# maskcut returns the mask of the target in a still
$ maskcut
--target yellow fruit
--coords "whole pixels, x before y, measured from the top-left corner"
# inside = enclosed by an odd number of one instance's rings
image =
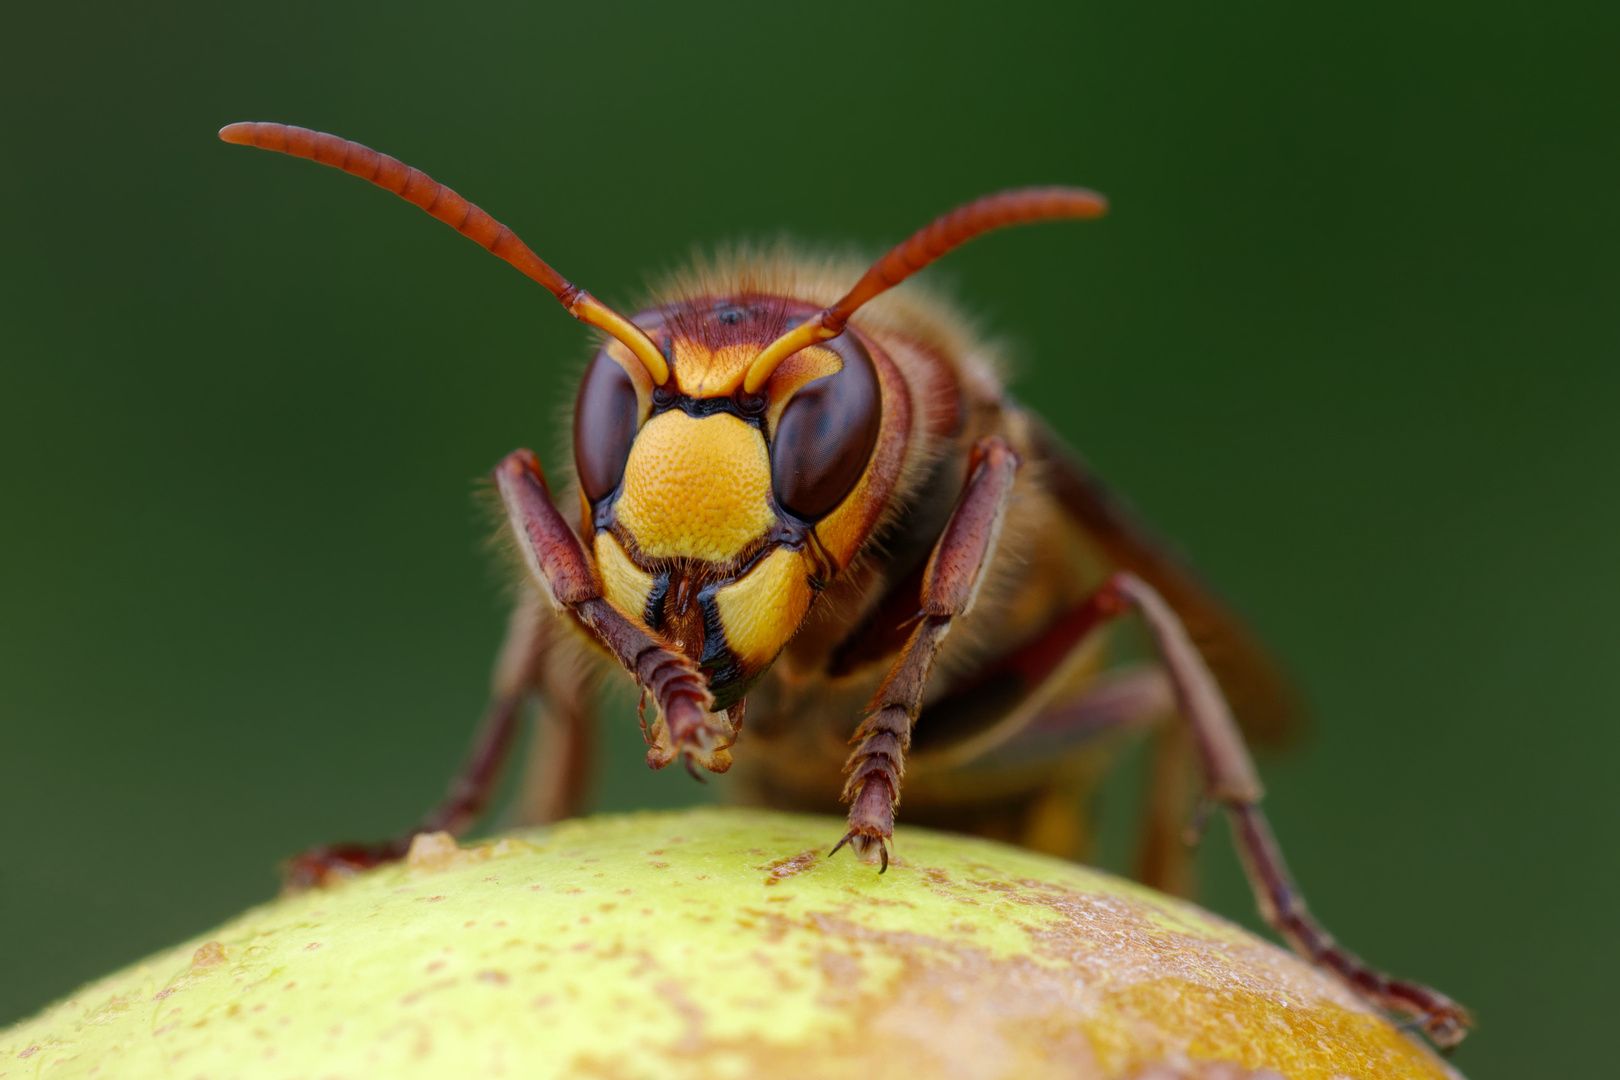
[[[613,1077],[620,1078],[1055,1078],[1283,1076],[1300,1079],[1457,1077],[1431,1053],[1292,955],[1192,906],[1086,868],[987,842],[901,828],[890,872],[824,854],[842,822],[731,809],[593,818],[459,848],[447,836],[419,837],[408,863],[365,874],[336,887],[274,900],[197,939],[81,989],[75,996],[0,1034],[0,1077],[223,1078]]]

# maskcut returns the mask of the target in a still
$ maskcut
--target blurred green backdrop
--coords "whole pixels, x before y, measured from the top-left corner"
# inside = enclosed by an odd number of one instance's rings
[[[526,444],[559,463],[561,423],[589,337],[529,281],[400,201],[330,169],[217,143],[221,123],[270,118],[345,134],[421,167],[503,218],[567,275],[621,305],[695,245],[779,234],[876,247],[961,200],[1009,184],[1075,181],[1107,191],[1116,211],[1102,224],[1021,230],[964,249],[938,274],[1017,347],[1017,392],[1035,402],[1244,608],[1296,670],[1316,709],[1314,739],[1267,770],[1273,817],[1315,908],[1345,941],[1389,968],[1429,980],[1477,1009],[1482,1024],[1456,1061],[1476,1079],[1601,1068],[1620,952],[1613,771],[1617,734],[1620,321],[1617,11],[1609,6],[1380,2],[1305,9],[1276,0],[1202,7],[1074,4],[782,5],[30,4],[9,11],[3,37],[0,322],[0,1023],[270,894],[275,861],[310,842],[393,831],[437,797],[476,716],[504,611],[471,487],[505,451]],[[600,807],[671,805],[703,797],[685,776],[647,773],[627,711],[609,733]],[[1254,925],[1252,907],[1221,832],[1204,854],[1210,906]]]

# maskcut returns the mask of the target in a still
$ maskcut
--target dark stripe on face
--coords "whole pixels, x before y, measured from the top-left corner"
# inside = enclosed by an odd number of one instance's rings
[[[742,699],[764,670],[750,672],[745,669],[729,646],[716,599],[716,593],[743,576],[774,549],[774,545],[763,550],[737,573],[722,579],[710,579],[697,588],[696,595],[688,600],[689,605],[695,604],[702,621],[703,643],[700,655],[694,658],[698,667],[705,672],[715,702],[714,711],[722,711]],[[692,580],[695,570],[691,567],[664,568],[656,574],[643,613],[646,626],[667,637],[672,629],[670,622],[675,616],[671,609],[678,579]]]

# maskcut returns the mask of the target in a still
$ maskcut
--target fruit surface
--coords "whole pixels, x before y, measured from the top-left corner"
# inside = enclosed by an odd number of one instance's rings
[[[0,1035],[0,1077],[444,1077],[908,1077],[1292,1077],[1457,1077],[1455,1072],[1332,981],[1288,953],[1196,908],[1100,872],[996,844],[901,827],[889,872],[825,855],[838,821],[732,809],[590,818],[459,847],[445,835],[419,837],[407,862],[259,906],[209,933],[101,980]]]

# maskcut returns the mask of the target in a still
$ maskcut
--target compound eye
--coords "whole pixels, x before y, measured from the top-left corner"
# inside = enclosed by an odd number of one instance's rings
[[[843,362],[839,371],[807,383],[787,404],[777,424],[772,449],[772,479],[777,500],[784,509],[806,522],[815,522],[839,505],[857,483],[869,460],[878,437],[881,415],[881,397],[877,374],[868,352],[849,332],[820,345],[835,352]]]
[[[634,384],[621,367],[604,352],[598,353],[584,376],[576,402],[574,417],[574,450],[578,475],[584,495],[594,505],[619,487],[637,429],[639,406]]]

